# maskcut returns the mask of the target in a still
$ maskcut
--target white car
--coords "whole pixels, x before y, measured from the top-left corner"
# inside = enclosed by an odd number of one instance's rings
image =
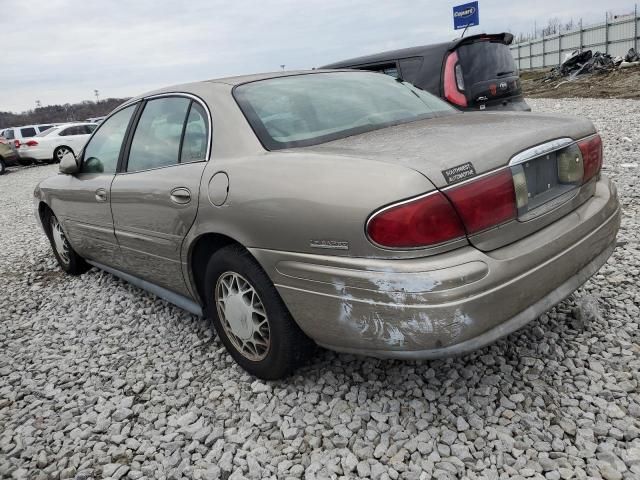
[[[25,142],[20,144],[18,151],[20,158],[26,161],[41,161],[48,162],[53,161],[58,163],[67,151],[75,154],[79,153],[97,126],[95,123],[86,123],[70,123],[52,127]]]

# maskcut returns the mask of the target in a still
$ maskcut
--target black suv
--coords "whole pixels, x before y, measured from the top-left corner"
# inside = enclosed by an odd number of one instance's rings
[[[461,110],[507,110],[530,111],[529,107],[523,98],[518,71],[508,46],[514,38],[509,32],[500,34],[481,34],[462,38],[449,42],[408,48],[380,53],[338,62],[319,67],[325,69],[351,68],[376,71],[397,77],[409,82],[422,89],[439,96]]]

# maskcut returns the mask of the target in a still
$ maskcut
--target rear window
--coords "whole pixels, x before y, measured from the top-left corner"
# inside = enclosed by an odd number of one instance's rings
[[[517,75],[517,69],[512,55],[507,45],[502,43],[486,41],[481,41],[460,46],[457,50],[464,74],[465,80],[474,83],[478,81],[493,80],[506,76]]]
[[[455,110],[440,99],[405,82],[400,82],[389,76],[365,72],[348,72],[323,73],[274,78],[240,85],[234,89],[234,95],[244,113],[263,145],[269,150],[314,145],[385,127],[438,116],[455,114]]]
[[[12,129],[9,129],[4,131],[3,135],[7,140],[11,140],[15,138],[14,135],[14,133]]]
[[[34,127],[30,127],[26,128],[21,128],[20,130],[22,138],[26,138],[33,137],[38,133]]]

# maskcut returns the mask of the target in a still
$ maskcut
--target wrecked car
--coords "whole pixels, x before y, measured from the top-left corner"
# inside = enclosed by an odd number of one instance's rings
[[[504,110],[531,111],[524,99],[520,83],[519,72],[508,46],[512,43],[513,35],[509,33],[500,34],[481,34],[460,38],[453,41],[390,51],[332,63],[320,68],[350,68],[380,72],[399,78],[435,95],[440,97],[460,110]]]
[[[601,173],[602,142],[591,121],[581,118],[517,112],[460,112],[429,93],[385,75],[355,70],[315,71],[242,76],[181,85],[139,96],[122,105],[98,126],[76,159],[70,152],[60,162],[60,174],[42,181],[34,191],[35,216],[45,231],[61,269],[76,276],[96,266],[196,314],[210,318],[224,346],[239,365],[258,378],[273,379],[288,375],[310,355],[315,344],[338,351],[385,358],[426,359],[465,353],[484,346],[524,326],[574,291],[604,264],[614,249],[621,214],[614,184]]]

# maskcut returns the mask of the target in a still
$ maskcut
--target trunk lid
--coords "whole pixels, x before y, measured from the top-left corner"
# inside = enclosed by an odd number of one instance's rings
[[[485,112],[481,113],[463,113],[414,122],[378,130],[302,149],[330,155],[350,156],[397,164],[418,171],[427,177],[435,186],[446,194],[448,187],[507,166],[514,156],[533,147],[558,139],[580,139],[595,133],[595,128],[589,120],[566,116],[513,112]],[[491,250],[515,241],[545,226],[576,207],[585,200],[585,187],[576,186],[561,196],[542,191],[533,193],[548,196],[544,201],[554,206],[554,213],[537,216],[520,217],[508,223],[468,237],[469,241],[481,250]],[[539,189],[540,178],[555,178],[557,170],[554,157],[546,154],[528,163],[535,173],[528,178],[536,178],[536,185],[532,185],[531,189]],[[558,184],[550,180],[549,188],[553,190]]]

